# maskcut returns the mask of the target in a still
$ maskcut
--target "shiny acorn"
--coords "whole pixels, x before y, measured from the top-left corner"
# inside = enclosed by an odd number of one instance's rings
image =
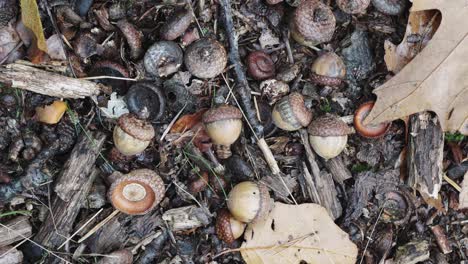
[[[310,143],[315,152],[320,156],[327,160],[335,157],[339,155],[344,149],[346,147],[348,135],[350,131],[347,125],[342,120],[335,116],[330,114],[326,114],[312,121],[308,128],[309,137]]]
[[[272,111],[272,118],[275,125],[280,128],[287,131],[295,131],[303,127],[305,127],[311,122],[312,118],[312,112],[305,106],[304,97],[300,93],[294,92],[289,95],[284,97],[277,102],[274,107]]]
[[[230,150],[230,145],[234,143],[239,138],[242,128],[242,113],[238,108],[228,105],[221,105],[209,110],[203,115],[202,120],[207,134],[215,145],[218,158],[225,159],[229,158],[232,154]]]
[[[129,156],[138,154],[144,151],[148,146],[155,135],[155,132],[153,127],[149,122],[136,118],[136,116],[132,114],[124,114],[118,118],[118,123],[115,127],[113,133],[113,138],[115,146],[122,154]]]
[[[374,105],[374,102],[367,102],[358,107],[354,115],[354,126],[357,133],[364,137],[369,138],[377,138],[383,136],[387,132],[390,127],[391,123],[386,122],[373,125],[364,125],[363,123],[364,121],[371,111]]]
[[[264,184],[246,181],[238,184],[231,190],[228,196],[227,205],[230,212],[235,219],[242,222],[247,223],[255,222],[266,218],[272,207],[272,202],[267,188]]]

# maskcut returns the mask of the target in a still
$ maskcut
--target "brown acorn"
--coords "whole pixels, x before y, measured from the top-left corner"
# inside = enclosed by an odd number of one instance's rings
[[[122,154],[130,156],[138,154],[144,151],[148,146],[155,135],[154,127],[148,122],[137,118],[132,114],[124,114],[118,118],[118,123],[115,127],[113,133],[113,138],[115,146]]]
[[[147,51],[144,56],[144,66],[147,72],[151,75],[159,77],[165,77],[177,72],[182,64],[183,60],[183,53],[181,49],[178,44],[172,41],[160,41],[153,44]]]
[[[329,6],[325,5],[319,0],[303,0],[299,5],[294,12],[294,16],[290,24],[292,37],[299,43],[306,46],[314,46],[331,40],[335,31],[336,21],[333,13]]]
[[[263,80],[271,78],[275,75],[275,66],[273,61],[269,55],[262,51],[254,51],[247,56],[247,69],[250,76],[256,80]]]
[[[329,86],[333,87],[340,86],[345,78],[346,74],[346,67],[342,59],[336,53],[332,52],[328,52],[321,55],[316,59],[312,65],[311,70],[311,80],[316,83],[320,85]]]
[[[220,239],[229,244],[233,242],[242,235],[245,229],[246,224],[239,221],[234,218],[229,211],[225,209],[221,209],[218,213],[216,224],[215,226],[217,235]]]
[[[277,102],[274,107],[272,113],[272,118],[275,125],[280,128],[287,131],[294,131],[307,126],[311,122],[312,118],[312,113],[305,105],[304,98],[300,93],[294,92],[289,95],[284,97]]]

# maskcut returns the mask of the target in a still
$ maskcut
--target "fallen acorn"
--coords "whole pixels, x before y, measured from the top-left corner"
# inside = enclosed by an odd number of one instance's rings
[[[266,217],[272,208],[272,204],[268,189],[264,184],[246,181],[235,185],[228,195],[227,206],[232,215],[236,220],[247,223],[258,221]]]
[[[295,131],[299,129],[308,125],[312,119],[312,113],[305,105],[304,98],[300,93],[294,92],[279,100],[275,105],[272,111],[272,119],[275,125],[280,128],[287,131]]]
[[[230,244],[240,237],[244,232],[246,224],[239,221],[235,219],[229,211],[225,209],[221,209],[218,213],[216,222],[215,226],[216,232],[219,238],[225,242]]]
[[[346,147],[348,135],[350,131],[347,125],[342,120],[335,116],[330,114],[326,114],[312,121],[308,128],[310,144],[317,154],[327,160],[335,157],[339,155],[344,149]]]
[[[367,102],[359,106],[354,115],[353,123],[357,133],[364,137],[369,138],[377,138],[383,136],[387,132],[390,127],[391,123],[386,122],[374,125],[364,125],[363,123],[365,119],[368,115],[374,106],[374,102]]]
[[[346,67],[343,61],[340,56],[333,52],[328,52],[319,56],[314,62],[311,67],[311,80],[317,84],[326,86],[335,87],[340,86],[345,78],[346,74]]]
[[[138,154],[144,151],[148,146],[155,135],[154,129],[150,123],[146,121],[138,119],[135,115],[131,114],[125,114],[119,117],[117,124],[114,128],[113,134],[113,138],[115,146],[122,154],[130,156]]]
[[[184,60],[185,65],[191,74],[199,78],[204,79],[208,79],[213,78],[217,76],[223,72],[227,64],[227,55],[226,51],[224,47],[221,43],[216,40],[209,38],[203,38],[194,42],[188,46],[185,53]]]

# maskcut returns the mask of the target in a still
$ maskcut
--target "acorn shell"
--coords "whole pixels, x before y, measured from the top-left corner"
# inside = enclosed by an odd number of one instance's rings
[[[213,39],[209,38],[202,38],[189,45],[185,53],[184,60],[185,65],[191,74],[199,78],[206,79],[214,78],[223,72],[227,64],[227,56],[226,51],[223,45],[217,41]]]
[[[356,111],[354,115],[354,126],[357,132],[362,136],[368,138],[377,138],[383,136],[387,132],[391,125],[392,124],[386,122],[374,125],[364,125],[363,123],[365,119],[368,115],[374,106],[374,102],[366,102],[359,107]]]
[[[263,184],[246,181],[238,184],[231,190],[228,196],[227,205],[229,210],[235,219],[242,222],[247,223],[258,221],[265,218],[268,214],[272,206],[268,188]]]
[[[157,120],[163,116],[165,110],[166,100],[164,94],[158,86],[154,83],[144,82],[139,82],[141,83],[136,83],[129,88],[129,90],[125,96],[125,101],[126,101],[128,110],[132,113],[142,118],[144,117],[150,120]]]
[[[182,10],[176,12],[162,27],[160,31],[161,33],[161,38],[165,40],[174,40],[179,37],[183,35],[184,33],[189,27],[193,20],[193,16],[191,10]]]
[[[274,77],[276,71],[275,69],[275,65],[273,61],[269,55],[262,51],[254,51],[247,56],[247,69],[250,76],[256,80],[263,80]]]
[[[339,118],[334,115],[327,114],[317,118],[311,122],[308,128],[308,133],[312,136],[328,137],[333,136],[342,136],[350,134],[350,130],[346,123]]]
[[[370,4],[370,0],[336,0],[337,4],[340,9],[346,13],[351,14],[357,14],[364,13],[369,5]]]
[[[334,15],[330,7],[324,4],[319,0],[306,0],[301,2],[295,11],[293,19],[291,23],[291,32],[294,39],[300,43],[307,46],[311,46],[330,41],[332,38],[335,30],[336,22]]]
[[[312,113],[305,105],[303,96],[297,92],[293,92],[288,96],[284,97],[277,102],[274,107],[272,113],[272,117],[275,125],[284,130],[289,131],[294,131],[299,129],[308,125],[312,119]]]
[[[164,183],[157,173],[148,169],[138,169],[127,174],[117,178],[112,184],[108,193],[109,199],[114,207],[121,212],[131,215],[141,215],[153,210],[158,205],[165,195],[165,188]],[[136,201],[132,201],[124,197],[123,193],[124,187],[130,184],[137,184],[143,187],[145,191],[145,195],[143,199]]]
[[[159,77],[165,77],[177,72],[183,61],[183,53],[181,49],[178,44],[172,41],[160,41],[153,44],[147,51],[144,56],[144,66],[147,72],[151,75]]]

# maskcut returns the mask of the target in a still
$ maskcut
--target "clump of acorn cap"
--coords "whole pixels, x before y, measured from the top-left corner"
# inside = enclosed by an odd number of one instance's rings
[[[312,121],[308,128],[310,144],[317,154],[325,159],[330,159],[335,157],[339,155],[344,149],[346,147],[348,135],[350,132],[350,130],[346,123],[336,116],[331,114],[326,114]]]

